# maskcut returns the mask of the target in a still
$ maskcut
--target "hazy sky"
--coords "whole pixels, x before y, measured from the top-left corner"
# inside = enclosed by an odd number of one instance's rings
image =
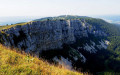
[[[97,15],[119,15],[120,13],[120,0],[0,0],[0,16],[49,16],[66,15],[78,15],[82,16]]]

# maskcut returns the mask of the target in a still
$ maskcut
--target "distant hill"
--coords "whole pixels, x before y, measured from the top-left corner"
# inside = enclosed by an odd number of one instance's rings
[[[12,16],[14,17],[11,16],[9,17],[0,17],[0,26],[3,25],[9,25],[18,23],[23,22],[28,22],[38,18],[42,18],[41,17],[37,17],[27,16],[14,16],[16,17]]]
[[[113,23],[120,24],[120,15],[114,15],[116,16],[109,15],[107,16],[92,16],[94,17],[103,19],[107,21],[108,22]]]

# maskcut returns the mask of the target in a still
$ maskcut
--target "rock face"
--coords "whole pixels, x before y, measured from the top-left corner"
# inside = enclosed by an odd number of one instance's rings
[[[3,44],[7,46],[10,46],[17,47],[17,48],[25,50],[27,52],[41,52],[42,50],[46,50],[62,48],[62,45],[65,44],[72,44],[76,42],[76,39],[79,39],[83,37],[88,37],[89,35],[87,34],[92,34],[96,36],[107,36],[103,31],[95,29],[97,28],[89,24],[84,20],[74,19],[76,20],[55,20],[39,21],[31,22],[25,25],[12,27],[13,28],[2,30],[2,32],[0,33],[1,37],[2,41],[3,39]],[[87,49],[86,47],[88,46],[84,47]]]

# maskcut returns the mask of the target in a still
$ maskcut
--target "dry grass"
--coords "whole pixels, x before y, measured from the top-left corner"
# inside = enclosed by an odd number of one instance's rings
[[[31,22],[19,23],[11,25],[6,25],[8,26],[3,25],[5,26],[0,26],[0,30],[7,29],[20,25],[20,26],[28,24],[34,21],[31,21]]]
[[[41,59],[36,58],[38,57],[33,57],[27,54],[23,53],[22,54],[20,53],[5,47],[0,44],[0,75],[83,75],[83,73],[74,72],[66,69],[62,67],[62,68],[54,66],[55,65],[51,65],[47,62]],[[88,75],[87,72],[86,75]]]

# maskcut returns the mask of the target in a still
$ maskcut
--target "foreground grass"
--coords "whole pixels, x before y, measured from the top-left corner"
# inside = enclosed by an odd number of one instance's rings
[[[0,44],[0,75],[83,75],[83,73],[81,73],[70,71],[64,68],[60,68],[53,65],[48,64],[48,62],[44,61],[41,59],[41,60],[36,57],[33,57],[24,53],[22,54],[20,53],[5,47]]]

